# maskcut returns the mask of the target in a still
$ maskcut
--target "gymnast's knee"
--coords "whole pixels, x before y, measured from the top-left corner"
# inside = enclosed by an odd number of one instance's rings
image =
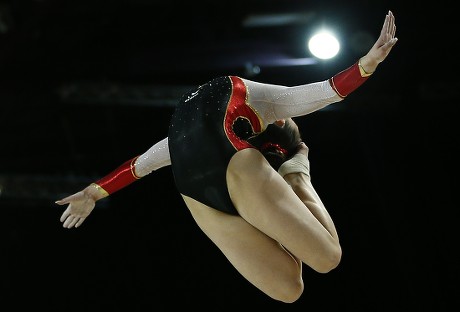
[[[249,179],[266,176],[267,171],[273,171],[270,165],[259,151],[250,148],[237,152],[232,158],[229,163],[227,170],[227,177],[229,177],[238,180],[249,178]]]
[[[329,252],[325,255],[315,260],[317,261],[313,261],[308,264],[312,269],[319,273],[328,273],[336,268],[337,268],[341,261],[342,254],[342,250],[340,246],[338,244],[333,247],[331,247]]]
[[[301,277],[297,278],[299,279],[290,280],[284,283],[283,282],[277,283],[277,287],[270,296],[274,299],[286,303],[293,303],[297,301],[301,296],[304,290],[304,285],[303,281]]]

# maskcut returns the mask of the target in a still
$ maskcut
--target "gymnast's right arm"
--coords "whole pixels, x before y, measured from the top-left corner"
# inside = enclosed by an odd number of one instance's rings
[[[144,153],[129,160],[124,163],[104,177],[92,183],[77,193],[56,201],[55,203],[59,205],[68,205],[66,209],[61,216],[60,220],[65,228],[79,227],[94,209],[96,201],[106,197],[123,188],[154,171],[171,164],[167,137],[154,145]]]
[[[351,66],[335,75],[327,80],[290,87],[263,83],[242,79],[246,86],[248,95],[247,102],[258,114],[265,126],[278,120],[306,115],[325,107],[333,103],[340,102],[357,89],[374,73],[380,63],[384,61],[398,40],[395,36],[396,30],[395,19],[393,14],[390,10],[385,18],[379,37],[369,51]]]

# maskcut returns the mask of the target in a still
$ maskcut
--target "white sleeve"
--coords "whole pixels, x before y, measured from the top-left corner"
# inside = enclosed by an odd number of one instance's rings
[[[142,177],[147,175],[153,171],[166,166],[171,165],[168,142],[168,138],[165,138],[154,145],[150,148],[144,153],[137,158],[134,164],[135,172],[138,177]]]
[[[278,85],[260,83],[244,79],[242,79],[247,88],[248,94],[248,104],[254,108],[262,119],[268,124],[277,120],[305,115],[313,112],[333,103],[343,100],[335,91],[331,86],[328,80],[290,87]]]

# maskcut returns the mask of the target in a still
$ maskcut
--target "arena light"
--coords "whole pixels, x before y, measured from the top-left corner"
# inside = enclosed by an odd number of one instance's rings
[[[325,30],[321,30],[316,33],[312,35],[308,41],[307,46],[312,55],[318,58],[323,59],[330,59],[334,57],[339,53],[340,49],[340,44],[337,38],[332,31]]]

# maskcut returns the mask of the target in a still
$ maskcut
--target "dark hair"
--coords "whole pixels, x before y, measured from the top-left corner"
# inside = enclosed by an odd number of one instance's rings
[[[261,152],[270,164],[275,170],[278,170],[282,163],[293,156],[298,151],[298,147],[302,140],[300,133],[297,127],[294,127],[295,123],[292,119],[286,119],[284,126],[279,126],[275,124],[269,124],[265,130],[259,134],[249,139],[248,141]]]

